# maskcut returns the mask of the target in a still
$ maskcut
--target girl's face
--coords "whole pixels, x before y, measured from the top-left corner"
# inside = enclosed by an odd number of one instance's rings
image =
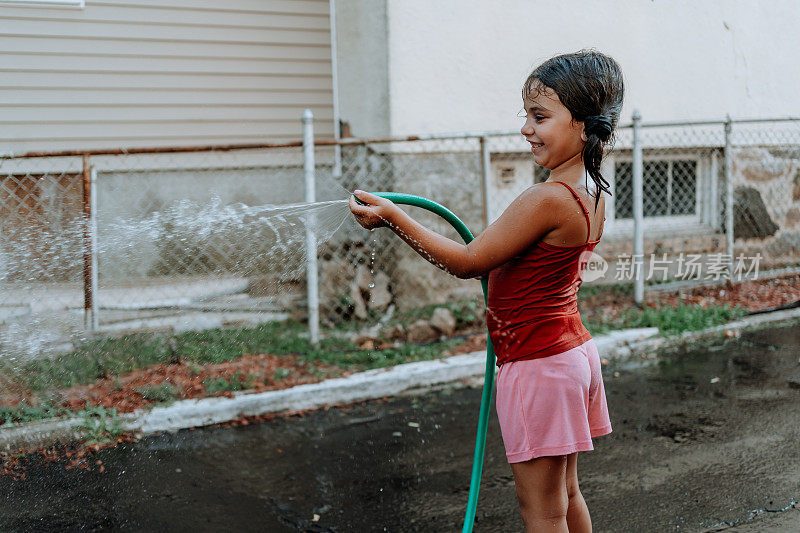
[[[573,121],[571,113],[560,101],[557,94],[550,88],[539,84],[523,101],[526,120],[521,130],[522,134],[531,145],[535,163],[550,170],[556,169],[566,162],[575,163],[580,161],[582,148],[586,140],[583,122]]]

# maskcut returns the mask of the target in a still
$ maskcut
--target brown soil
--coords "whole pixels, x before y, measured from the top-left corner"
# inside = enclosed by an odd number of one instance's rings
[[[689,289],[668,293],[650,293],[647,303],[654,306],[657,304],[669,306],[676,306],[681,301],[687,304],[699,304],[704,307],[716,304],[720,305],[726,304],[732,307],[738,305],[747,310],[754,311],[776,307],[800,300],[800,275],[795,274],[770,279],[749,281],[716,287]]]
[[[62,392],[65,407],[80,409],[88,402],[93,405],[101,405],[108,408],[116,407],[119,412],[129,412],[153,404],[155,400],[147,399],[138,389],[147,386],[156,386],[166,382],[176,387],[179,392],[179,400],[209,396],[203,382],[220,378],[230,381],[238,372],[238,379],[243,382],[248,381],[247,391],[254,392],[282,389],[302,384],[318,382],[329,377],[341,377],[351,374],[337,367],[321,363],[314,363],[316,371],[312,372],[311,365],[300,362],[299,357],[295,355],[278,356],[266,354],[244,356],[234,361],[205,365],[197,365],[182,361],[176,364],[159,364],[115,378],[106,378],[88,385],[72,387]],[[278,369],[283,369],[288,373],[287,377],[276,379],[275,374]],[[233,391],[221,391],[214,396],[233,396]]]
[[[485,330],[484,331],[468,333],[464,341],[453,348],[445,352],[445,356],[464,354],[481,350],[485,350],[487,341],[487,334]]]
[[[233,396],[234,391],[226,390],[211,394],[206,389],[205,381],[223,379],[230,382],[234,377],[246,385],[247,392],[258,392],[283,389],[302,384],[318,382],[331,377],[344,377],[353,373],[331,365],[318,362],[312,364],[301,362],[298,355],[282,355],[258,354],[245,356],[234,361],[215,364],[201,365],[183,361],[173,364],[158,364],[120,376],[107,377],[90,384],[71,387],[56,392],[61,399],[60,406],[77,411],[83,409],[88,401],[90,405],[116,409],[121,413],[130,412],[154,404],[158,400],[146,398],[142,391],[144,387],[161,385],[167,383],[175,387],[178,393],[176,399],[187,399],[214,396]],[[16,385],[16,388],[4,388],[0,397],[0,405],[14,406],[31,399],[32,393]],[[277,378],[275,374],[281,368],[288,374],[282,378]]]

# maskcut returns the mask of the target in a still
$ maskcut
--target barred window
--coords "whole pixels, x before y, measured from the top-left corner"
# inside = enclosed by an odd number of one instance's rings
[[[698,215],[696,205],[698,185],[698,161],[690,159],[671,159],[667,160],[644,160],[643,165],[643,217],[694,215]],[[632,161],[616,161],[615,166],[615,219],[632,219]]]

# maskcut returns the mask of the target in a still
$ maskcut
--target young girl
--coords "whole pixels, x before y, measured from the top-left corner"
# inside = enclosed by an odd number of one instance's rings
[[[591,532],[591,519],[577,481],[577,452],[593,450],[592,438],[611,433],[598,351],[592,337],[581,321],[575,296],[582,282],[581,266],[601,238],[608,183],[599,172],[604,151],[619,120],[623,98],[623,76],[615,60],[596,51],[584,50],[551,58],[530,73],[522,92],[526,120],[520,132],[530,144],[535,163],[550,170],[550,178],[527,189],[488,227],[468,245],[457,243],[422,226],[389,200],[361,191],[354,191],[364,207],[351,198],[350,210],[365,229],[388,226],[428,261],[461,278],[489,276],[487,327],[497,356],[496,407],[507,457],[513,473],[522,516],[528,531]],[[592,192],[588,188],[589,177],[593,182]],[[592,212],[585,206],[594,204]]]

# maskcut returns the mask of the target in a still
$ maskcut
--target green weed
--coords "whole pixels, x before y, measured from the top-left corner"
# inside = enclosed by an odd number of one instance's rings
[[[160,338],[145,334],[129,335],[119,338],[98,340],[86,343],[73,352],[26,363],[19,370],[0,367],[0,373],[10,376],[35,392],[89,383],[105,377],[114,377],[158,363],[168,363],[177,357],[188,362],[191,371],[196,375],[202,371],[202,365],[235,360],[246,354],[269,353],[278,355],[330,350],[353,349],[355,345],[344,339],[323,339],[316,347],[312,347],[308,339],[301,335],[307,330],[305,325],[295,320],[281,323],[269,323],[246,329],[217,329],[200,332],[188,332],[168,338]]]
[[[593,335],[603,334],[613,330],[638,327],[658,327],[660,335],[665,336],[677,334],[687,331],[694,331],[726,323],[746,315],[748,311],[737,305],[732,308],[727,305],[713,305],[704,309],[699,305],[687,305],[682,302],[676,307],[663,306],[659,308],[647,307],[643,309],[635,308],[624,310],[618,319],[610,320],[602,318],[584,321],[587,328]]]
[[[108,409],[102,406],[92,406],[87,402],[83,410],[79,411],[77,414],[82,420],[78,427],[84,429],[87,439],[87,444],[102,443],[114,441],[123,432],[116,408],[112,408]]]
[[[251,389],[255,387],[255,383],[259,381],[262,376],[253,373],[249,373],[246,377],[244,383],[244,389]]]
[[[403,344],[396,347],[382,350],[372,350],[368,351],[356,349],[351,350],[322,352],[316,351],[306,354],[303,358],[306,362],[317,361],[347,369],[369,369],[390,366],[406,362],[429,360],[441,357],[443,352],[457,345],[460,341],[451,339],[424,345]]]
[[[248,388],[246,381],[241,380],[241,372],[236,372],[228,379],[221,377],[205,380],[203,382],[207,394],[213,395],[223,391],[240,391]]]
[[[577,297],[579,301],[589,300],[600,295],[609,295],[616,298],[633,300],[634,292],[634,288],[633,283],[619,282],[611,284],[582,284],[578,292]]]
[[[18,375],[33,391],[47,390],[55,387],[59,388],[88,383],[107,376],[118,376],[137,369],[168,360],[169,352],[164,345],[164,340],[145,335],[131,335],[118,339],[103,339],[86,343],[74,352],[28,362],[21,369]]]
[[[678,307],[665,307],[657,308],[647,307],[642,310],[628,311],[622,315],[628,327],[650,327],[654,326],[659,328],[659,333],[663,336],[681,333],[685,331],[694,331],[726,323],[747,314],[746,310],[737,305],[733,308],[727,305],[716,305],[703,308],[699,305],[687,305],[681,302]]]
[[[142,395],[145,399],[154,401],[160,403],[172,402],[181,396],[181,391],[173,384],[165,381],[158,385],[148,385],[136,388],[135,391]]]
[[[39,420],[52,418],[60,416],[68,412],[68,409],[48,406],[30,406],[25,401],[15,406],[10,406],[6,405],[0,406],[0,424],[24,423]]]

